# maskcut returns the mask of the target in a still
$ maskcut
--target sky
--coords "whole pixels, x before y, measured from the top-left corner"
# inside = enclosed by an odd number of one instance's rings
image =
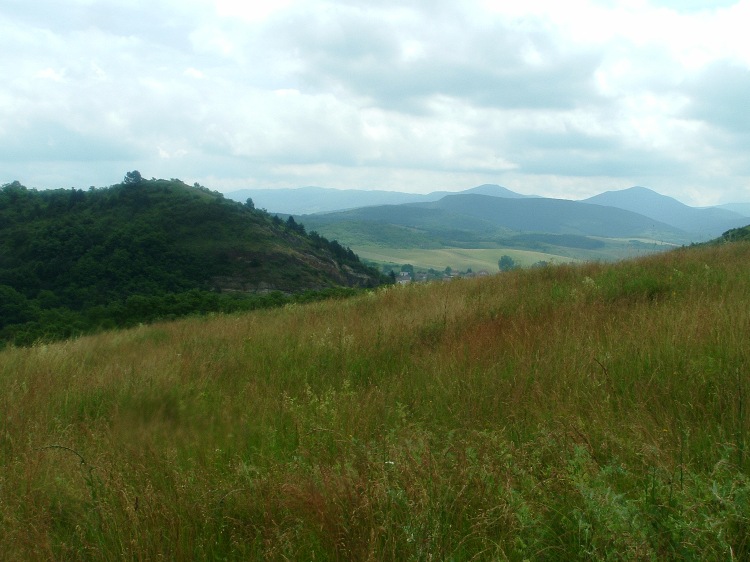
[[[750,0],[704,2],[692,0],[291,0],[250,1],[210,0],[0,0],[0,185],[16,180],[35,188],[101,187],[120,182],[127,171],[138,170],[145,178],[176,178],[226,193],[238,189],[315,186],[412,192],[457,191],[490,182],[521,193],[575,199],[640,184],[695,206],[750,200]]]

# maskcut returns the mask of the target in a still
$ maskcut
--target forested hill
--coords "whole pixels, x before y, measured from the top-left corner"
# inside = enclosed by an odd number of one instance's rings
[[[715,244],[724,242],[745,241],[750,240],[750,225],[738,228],[731,229],[723,233],[721,237],[711,242]]]
[[[103,327],[112,327],[199,312],[257,307],[262,299],[284,300],[286,295],[344,287],[373,286],[382,281],[377,272],[364,266],[351,250],[306,230],[291,217],[285,221],[253,208],[252,202],[240,204],[196,184],[191,187],[178,180],[145,180],[136,172],[129,172],[122,183],[106,188],[83,190],[33,190],[14,182],[0,188],[0,341],[28,342],[38,338],[67,336]]]

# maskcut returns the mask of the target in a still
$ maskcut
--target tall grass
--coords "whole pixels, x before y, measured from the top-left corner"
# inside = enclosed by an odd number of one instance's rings
[[[12,560],[192,559],[349,560],[750,559],[749,417],[750,245],[737,243],[713,248],[692,248],[613,265],[560,266],[440,284],[387,288],[355,298],[231,316],[196,318],[0,353],[0,558]]]

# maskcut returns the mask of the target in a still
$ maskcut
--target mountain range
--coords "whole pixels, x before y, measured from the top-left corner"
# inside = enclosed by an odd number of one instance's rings
[[[739,214],[745,216],[750,217],[750,202],[744,202],[746,203],[738,202],[733,203],[729,203],[718,205],[715,208],[725,209]]]
[[[618,208],[628,210],[670,225],[692,234],[698,234],[701,239],[713,238],[730,228],[738,227],[747,222],[747,218],[735,212],[721,208],[696,208],[688,206],[673,198],[659,194],[654,191],[644,187],[637,186],[617,191],[608,191],[584,200],[587,203]]]
[[[336,189],[313,186],[297,188],[267,189],[244,189],[225,194],[229,198],[243,203],[250,197],[258,207],[266,209],[272,213],[303,215],[381,205],[396,205],[400,204],[436,201],[455,192],[439,191],[423,194],[378,190]],[[491,184],[485,184],[461,192],[468,194],[481,194],[507,198],[522,198],[527,197],[500,186]]]
[[[701,242],[720,235],[727,230],[750,223],[749,217],[735,211],[717,207],[701,208],[691,207],[645,187],[634,187],[618,191],[608,191],[581,201],[565,200],[523,195],[498,185],[486,184],[460,192],[438,191],[423,195],[398,192],[330,189],[315,187],[269,190],[243,190],[226,194],[232,199],[243,200],[249,197],[260,207],[267,208],[272,212],[304,216],[303,222],[316,228],[344,221],[362,223],[362,229],[367,231],[367,223],[415,228],[418,236],[427,225],[440,225],[441,231],[455,230],[472,232],[502,229],[507,234],[513,232],[537,232],[607,237],[646,237],[677,243]]]

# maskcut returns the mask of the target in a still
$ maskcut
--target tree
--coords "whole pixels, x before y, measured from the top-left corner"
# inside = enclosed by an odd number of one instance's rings
[[[290,215],[286,221],[286,225],[289,230],[296,232],[300,234],[305,234],[305,230],[304,225],[298,223],[294,220],[293,216]]]
[[[27,300],[26,296],[7,285],[0,285],[0,327],[7,325],[24,323],[32,319],[35,315],[33,307],[31,302]]]
[[[255,209],[255,206],[253,201],[252,198],[247,198],[245,203],[245,207],[252,210],[253,209]]]
[[[137,185],[141,183],[143,179],[139,171],[135,170],[133,171],[127,172],[122,183],[126,185]]]
[[[501,271],[509,271],[517,267],[516,263],[511,257],[507,255],[503,255],[498,262],[498,266]]]

